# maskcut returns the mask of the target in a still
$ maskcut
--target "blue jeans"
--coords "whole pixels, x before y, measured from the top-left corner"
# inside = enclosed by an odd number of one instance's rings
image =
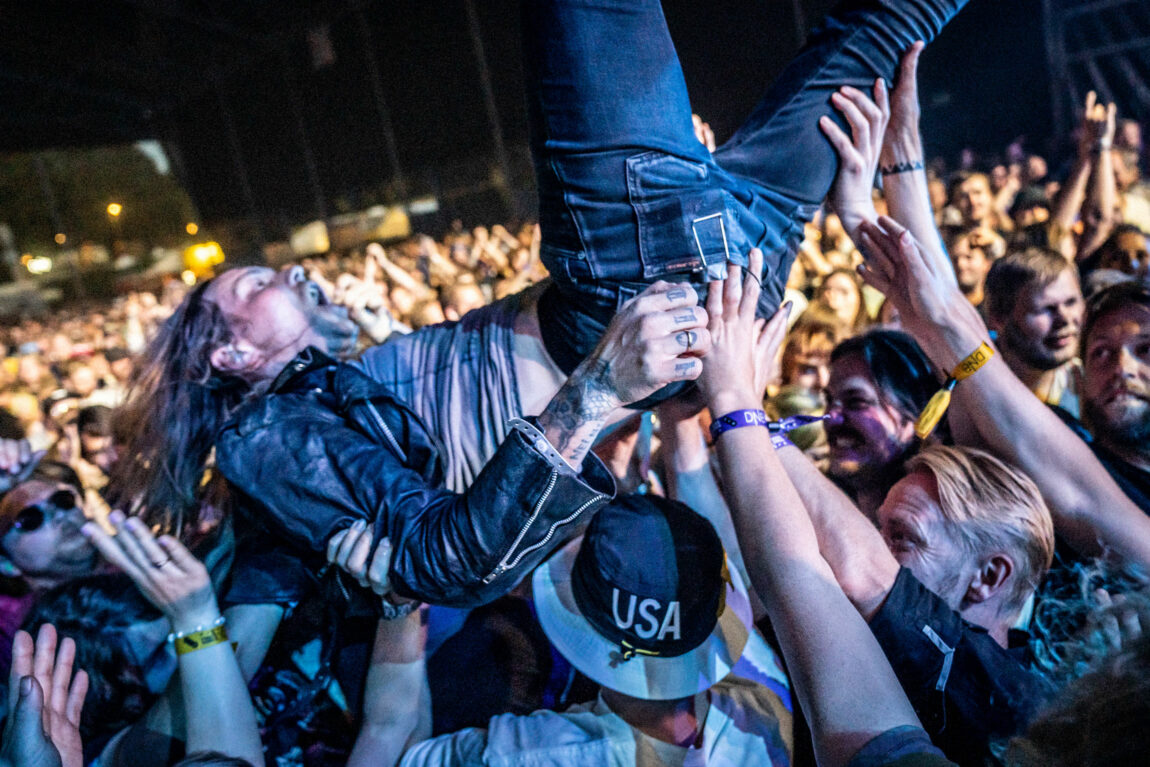
[[[727,261],[746,266],[749,249],[759,247],[765,258],[759,314],[767,317],[777,309],[804,228],[829,191],[839,164],[833,148],[818,128],[818,117],[828,115],[847,127],[828,99],[837,88],[849,84],[868,92],[877,76],[892,81],[901,55],[916,40],[930,41],[967,0],[847,0],[831,13],[732,138],[711,155],[694,137],[686,84],[658,0],[524,0],[526,72],[532,148],[539,197],[543,260],[556,284],[541,300],[540,318],[548,351],[568,373],[594,346],[616,309],[650,283],[660,279],[689,282],[702,290],[708,279],[724,276]]]

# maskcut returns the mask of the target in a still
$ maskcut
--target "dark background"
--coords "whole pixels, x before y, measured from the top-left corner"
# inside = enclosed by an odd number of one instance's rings
[[[519,0],[479,0],[475,3],[500,122],[510,158],[510,195],[501,194],[493,142],[464,0],[393,0],[386,2],[115,0],[100,3],[43,1],[34,3],[0,2],[0,152],[111,144],[153,137],[163,141],[204,222],[251,218],[263,236],[274,236],[302,221],[400,197],[367,73],[364,28],[375,56],[408,194],[435,193],[449,212],[474,222],[531,210],[518,22]],[[924,55],[920,71],[924,130],[929,154],[953,157],[965,145],[993,154],[1022,134],[1035,150],[1046,151],[1052,134],[1049,76],[1046,70],[1040,0],[973,0]],[[720,142],[736,128],[799,45],[793,3],[773,0],[667,0],[663,5],[681,57],[695,110],[712,123]],[[335,61],[317,69],[305,35],[326,27]],[[819,22],[832,3],[825,0],[799,2],[807,30]],[[310,145],[318,187],[311,181],[301,133]],[[245,190],[237,159],[246,167],[250,194]],[[287,94],[298,96],[299,121]]]

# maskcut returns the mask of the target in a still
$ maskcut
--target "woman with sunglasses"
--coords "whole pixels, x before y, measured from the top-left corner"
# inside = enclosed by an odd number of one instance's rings
[[[82,484],[75,472],[66,464],[40,460],[44,454],[29,451],[26,441],[1,440],[0,445],[0,530],[0,675],[6,675],[11,663],[10,649],[13,636],[39,595],[56,586],[96,572],[101,565],[97,550],[79,530],[85,520]]]

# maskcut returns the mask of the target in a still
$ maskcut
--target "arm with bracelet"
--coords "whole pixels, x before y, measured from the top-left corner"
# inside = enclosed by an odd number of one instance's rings
[[[168,636],[178,659],[179,683],[186,735],[186,748],[189,753],[212,750],[259,765],[264,761],[254,710],[205,566],[174,538],[166,535],[156,538],[138,517],[126,518],[118,511],[108,517],[117,532],[113,537],[93,522],[86,523],[82,530],[108,561],[126,573],[145,597],[167,617],[173,632]]]
[[[927,742],[914,711],[872,632],[841,590],[819,548],[818,539],[798,493],[779,460],[783,452],[798,452],[792,446],[772,449],[766,421],[755,414],[761,399],[752,382],[754,359],[777,348],[785,332],[785,312],[781,312],[756,334],[753,315],[760,290],[751,280],[744,284],[739,271],[733,269],[728,281],[710,286],[707,304],[713,345],[699,382],[713,416],[728,425],[717,433],[716,448],[739,542],[748,563],[750,579],[770,615],[798,695],[812,728],[816,757],[821,765],[844,765],[869,744],[890,733],[916,734],[923,744],[920,764],[948,764]]]
[[[906,327],[937,366],[945,370],[976,367],[975,372],[954,386],[951,422],[965,426],[954,433],[970,435],[964,441],[975,441],[1021,469],[1036,483],[1052,513],[1057,532],[1082,553],[1095,556],[1102,547],[1142,567],[1150,567],[1150,520],[1120,489],[1088,447],[1048,408],[1036,405],[1032,394],[997,355],[983,354],[981,361],[970,358],[972,350],[988,349],[988,331],[977,312],[947,279],[941,278],[911,236],[896,222],[883,216],[876,225],[864,225],[864,242],[873,254],[863,276],[897,305]]]

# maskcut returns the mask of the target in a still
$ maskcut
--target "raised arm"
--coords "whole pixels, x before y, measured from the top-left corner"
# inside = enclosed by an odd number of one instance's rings
[[[1077,260],[1082,261],[1094,253],[1109,237],[1117,221],[1117,188],[1111,151],[1116,123],[1116,105],[1111,103],[1107,105],[1097,104],[1087,122],[1092,129],[1084,134],[1094,139],[1089,151],[1093,152],[1093,165],[1082,209],[1083,230],[1076,253]]]
[[[426,635],[420,610],[414,610],[405,617],[378,621],[370,666],[367,673],[361,727],[348,762],[348,767],[394,767],[409,746],[431,736],[430,692],[428,687],[424,651]],[[361,585],[379,596],[387,595],[391,589],[387,576],[390,565],[391,546],[386,539],[372,552],[372,537],[365,525],[358,524],[334,536],[327,549],[328,561],[347,573]]]
[[[1050,245],[1071,260],[1086,257],[1081,248],[1074,242],[1073,229],[1086,208],[1088,185],[1093,185],[1091,192],[1095,198],[1101,197],[1104,190],[1097,186],[1104,179],[1096,177],[1095,169],[1104,151],[1109,149],[1108,142],[1104,140],[1108,122],[1111,118],[1106,107],[1097,103],[1095,91],[1090,91],[1087,95],[1080,128],[1076,160],[1067,179],[1056,198],[1054,210],[1048,225]],[[1092,247],[1097,248],[1105,238]]]
[[[1032,394],[1008,368],[997,353],[975,373],[955,387],[950,419],[973,427],[984,444],[1030,476],[1039,487],[1053,515],[1057,531],[1081,552],[1096,554],[1100,545],[1143,567],[1150,567],[1150,519],[1127,498],[1088,448],[1051,410],[1036,403]],[[905,326],[940,369],[952,370],[990,337],[977,311],[965,300],[949,280],[938,273],[906,230],[890,218],[881,218],[878,225],[864,225],[863,244],[870,256],[863,277],[897,305]]]
[[[824,765],[844,765],[871,739],[893,728],[919,725],[915,714],[871,631],[836,583],[833,573],[820,554],[817,537],[799,496],[773,449],[768,431],[761,428],[735,428],[719,435],[717,445],[724,482],[740,544],[749,564],[751,581],[771,616],[798,693],[811,722],[818,761]],[[741,272],[733,271],[726,284],[712,283],[707,303],[714,346],[700,382],[714,418],[739,409],[761,409],[761,401],[753,385],[754,312],[759,290],[753,280],[742,285]],[[768,325],[764,332],[781,335],[785,328],[785,315],[779,314]],[[752,251],[751,270],[762,257]]]
[[[175,538],[166,535],[156,539],[138,517],[127,518],[115,511],[109,519],[117,529],[115,537],[109,536],[98,524],[87,522],[82,530],[108,561],[126,573],[145,597],[167,617],[172,629],[178,660],[179,681],[185,718],[186,746],[189,753],[212,750],[258,765],[264,760],[254,711],[244,679],[227,635],[206,568]]]
[[[920,129],[920,105],[917,90],[917,63],[925,45],[921,41],[913,44],[901,60],[896,84],[891,96],[891,114],[884,138],[879,166],[883,181],[883,189],[891,217],[903,224],[924,247],[936,264],[949,264],[949,259],[936,226],[930,201],[925,168],[925,155]]]

